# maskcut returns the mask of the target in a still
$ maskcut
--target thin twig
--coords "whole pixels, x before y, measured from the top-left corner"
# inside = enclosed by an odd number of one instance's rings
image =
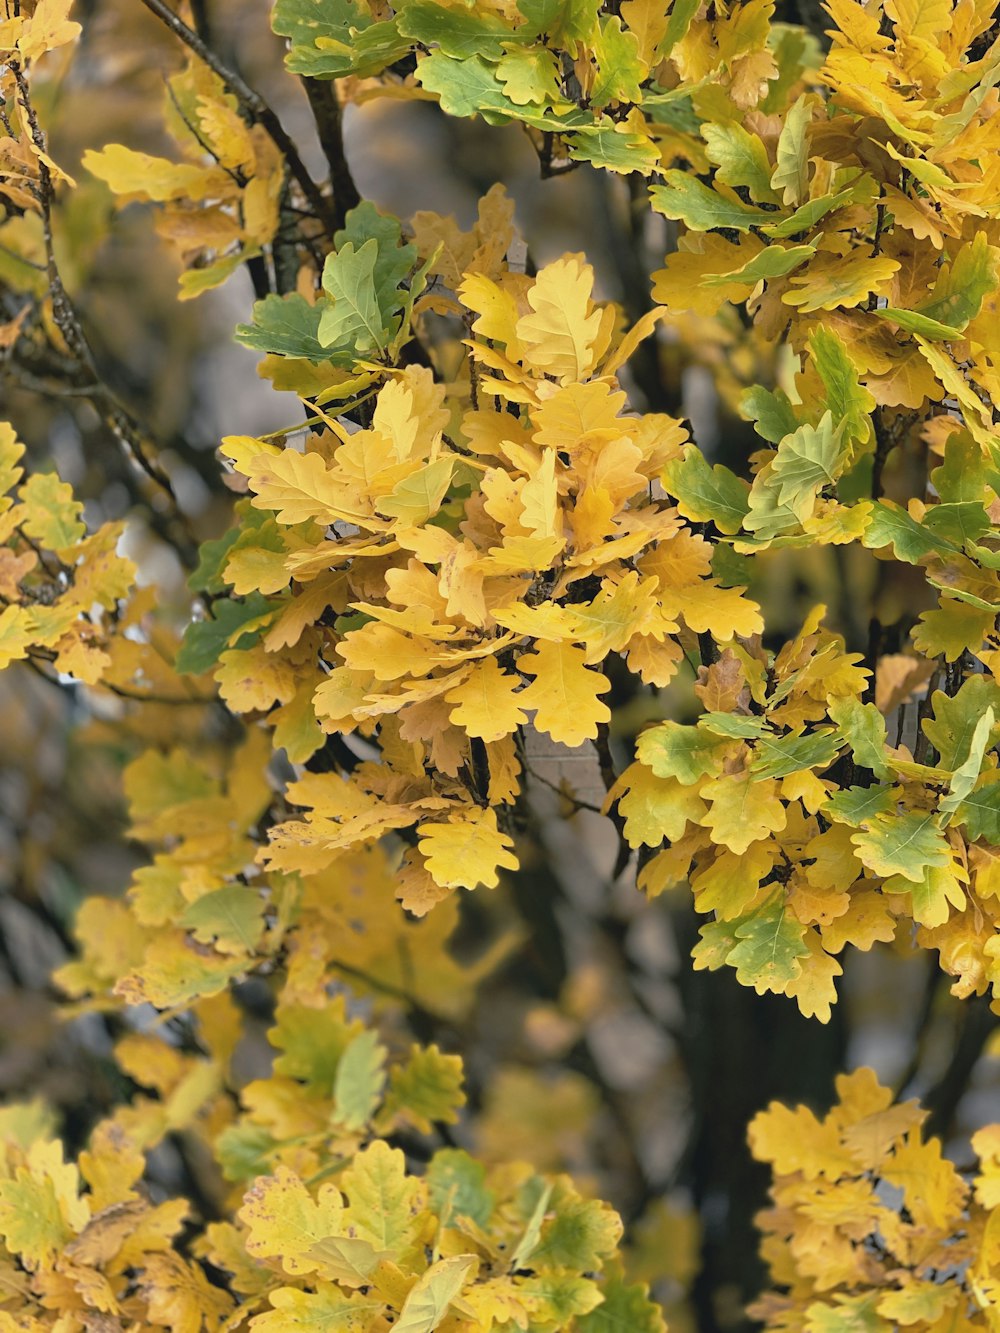
[[[334,210],[311,177],[300,156],[297,148],[274,111],[261,95],[246,82],[239,73],[232,69],[162,0],[140,0],[143,4],[209,68],[214,72],[237,98],[254,120],[262,126],[285,157],[291,172],[315,211],[332,228],[335,221]]]
[[[33,105],[27,79],[18,61],[10,61],[8,67],[14,77],[29,132],[38,156],[38,187],[36,192],[41,214],[46,261],[45,266],[54,320],[70,354],[80,371],[91,380],[86,396],[126,453],[168,497],[183,536],[178,543],[178,553],[191,563],[197,551],[197,542],[192,535],[187,517],[180,505],[171,481],[161,466],[141,427],[100,378],[92,352],[75,308],[66,290],[56,258],[52,225],[52,206],[54,198],[54,182],[46,158],[46,142]]]
[[[574,807],[574,813],[579,810],[586,810],[598,814],[604,813],[600,807],[570,794],[557,784],[546,778],[528,766],[525,771],[530,779],[538,782],[560,796]]]

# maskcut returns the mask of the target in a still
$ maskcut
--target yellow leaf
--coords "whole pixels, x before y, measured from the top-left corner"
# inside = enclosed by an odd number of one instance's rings
[[[427,870],[438,885],[448,888],[476,888],[479,884],[492,889],[499,882],[498,869],[518,869],[517,857],[512,853],[513,841],[498,829],[495,811],[474,808],[459,816],[454,816],[444,823],[426,822],[419,826],[419,845]]]
[[[213,196],[229,197],[235,191],[232,179],[219,167],[208,167],[185,163],[176,163],[119,145],[110,145],[100,151],[88,150],[83,154],[83,165],[91,174],[104,181],[115,194],[127,198],[139,197],[158,202],[176,200],[200,201]]]
[[[521,684],[519,678],[502,670],[493,656],[473,665],[471,673],[464,682],[447,692],[445,699],[456,706],[450,711],[450,720],[454,725],[462,727],[469,735],[487,741],[497,741],[513,732],[527,721],[527,716],[520,707],[518,690]]]
[[[478,315],[472,326],[473,330],[479,337],[504,344],[512,357],[520,355],[517,331],[518,309],[516,299],[512,292],[480,274],[468,274],[458,291],[464,305]]]
[[[658,778],[646,764],[633,763],[620,776],[608,796],[609,802],[618,794],[618,808],[625,821],[623,834],[631,847],[647,846],[656,847],[665,840],[676,842],[683,834],[688,823],[699,823],[706,810],[705,804],[695,786],[686,786],[673,777]]]
[[[478,1261],[474,1255],[459,1255],[439,1260],[422,1274],[407,1296],[394,1327],[394,1333],[431,1333],[439,1327],[451,1303],[461,1292],[472,1270],[477,1267]]]
[[[389,524],[371,518],[345,502],[345,488],[337,473],[329,468],[319,453],[300,453],[293,449],[285,449],[278,454],[260,453],[238,467],[247,475],[251,489],[256,493],[252,502],[255,508],[275,510],[278,523],[292,525],[315,519],[327,525],[340,520],[363,523],[368,527],[387,529]]]
[[[34,640],[36,631],[35,621],[31,611],[16,605],[12,605],[4,608],[0,615],[0,670],[15,660],[22,659],[27,656],[27,650]]]
[[[836,1001],[837,995],[834,979],[842,974],[843,970],[839,963],[824,950],[819,936],[815,930],[807,930],[803,938],[810,951],[808,957],[804,960],[801,973],[785,986],[784,993],[797,1001],[801,1013],[807,1018],[817,1018],[822,1023],[828,1023],[831,1016],[831,1007]]]
[[[232,104],[231,99],[202,96],[198,98],[198,121],[203,135],[222,166],[238,172],[255,166],[255,149],[249,129]]]
[[[308,1255],[313,1245],[327,1237],[342,1234],[344,1205],[340,1191],[329,1182],[321,1186],[315,1200],[294,1172],[280,1165],[274,1175],[258,1179],[245,1197],[238,1215],[250,1230],[245,1244],[249,1254],[263,1258],[278,1257],[285,1272],[295,1275],[313,1273],[320,1265]]]
[[[935,1138],[921,1144],[918,1132],[911,1132],[905,1143],[896,1147],[894,1153],[881,1165],[881,1174],[887,1182],[902,1189],[905,1203],[917,1225],[945,1229],[959,1225],[965,1203],[968,1187],[952,1163],[943,1157],[941,1142]]]
[[[356,1155],[340,1180],[349,1203],[344,1218],[346,1233],[368,1241],[378,1250],[399,1255],[397,1262],[404,1262],[408,1251],[415,1245],[421,1233],[425,1218],[423,1181],[407,1174],[404,1154],[381,1140],[376,1140]]]
[[[220,693],[235,712],[246,712],[269,709],[274,703],[287,704],[294,698],[298,682],[294,667],[282,656],[268,653],[261,644],[245,650],[228,650],[221,654],[216,672]]]
[[[563,383],[585,379],[593,368],[601,349],[596,345],[601,329],[601,315],[590,300],[593,284],[593,271],[580,255],[568,255],[541,269],[526,298],[534,313],[520,317],[515,333],[524,349],[524,357],[538,370],[554,375]]]
[[[16,46],[26,60],[36,59],[48,51],[76,40],[81,31],[81,24],[67,19],[74,0],[39,0],[31,17],[25,21]]]
[[[754,781],[749,772],[736,775],[724,775],[701,786],[701,795],[710,802],[710,809],[699,823],[710,830],[713,839],[741,855],[755,842],[783,829],[787,821],[786,809],[778,797],[778,782],[772,779]]]
[[[534,726],[560,743],[574,747],[597,737],[599,724],[610,721],[610,710],[598,697],[610,689],[610,681],[601,673],[587,668],[585,650],[567,642],[539,642],[534,653],[524,654],[518,659],[518,669],[535,678],[519,697],[523,707],[535,711]]]
[[[386,1307],[379,1296],[347,1294],[331,1282],[315,1282],[315,1291],[306,1291],[284,1286],[269,1293],[272,1310],[256,1315],[252,1324],[256,1333],[315,1333],[318,1329],[339,1333],[366,1333],[374,1326],[372,1322]]]
[[[233,1298],[226,1292],[209,1282],[199,1264],[186,1262],[176,1253],[169,1252],[160,1254],[151,1254],[145,1258],[139,1289],[146,1299],[149,1321],[170,1328],[171,1333],[199,1333],[204,1328],[212,1328],[232,1310]]]
[[[872,258],[860,252],[844,256],[820,254],[801,272],[790,277],[788,281],[792,289],[783,293],[782,300],[789,305],[797,306],[802,314],[820,310],[858,307],[871,293],[882,291],[900,267],[899,261],[883,256]]]
[[[799,1172],[809,1181],[821,1176],[831,1180],[856,1171],[856,1164],[850,1154],[842,1145],[836,1124],[829,1118],[820,1122],[809,1108],[801,1106],[794,1111],[774,1101],[764,1111],[759,1112],[749,1126],[748,1137],[754,1158],[771,1164],[776,1174],[784,1176]]]

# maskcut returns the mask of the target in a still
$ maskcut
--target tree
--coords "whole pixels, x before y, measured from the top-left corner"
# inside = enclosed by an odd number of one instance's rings
[[[14,1018],[43,1013],[42,1051],[0,1112],[0,1330],[475,1333],[681,1329],[987,1329],[1000,1320],[1000,1127],[968,1109],[972,1082],[991,1089],[1000,912],[1000,408],[997,27],[988,3],[829,0],[825,16],[694,0],[276,0],[269,22],[241,0],[71,11],[68,0],[21,1],[0,20],[4,112],[0,172],[0,344],[11,423],[0,426],[0,639],[11,842],[0,948]],[[370,106],[407,106],[404,149],[417,143],[426,110],[487,187],[468,226],[424,208],[401,218],[355,183],[380,132]],[[197,311],[222,286],[243,310],[234,338],[254,353],[282,428],[211,438],[198,371],[220,335]],[[489,163],[515,142],[553,194],[588,189],[606,236],[597,268],[559,233],[547,262],[520,237],[515,204]],[[876,1026],[863,1004],[868,975],[900,1048],[891,1089],[856,1058]],[[70,1035],[54,1040],[43,995],[50,969]],[[141,48],[165,64],[163,89],[128,64]],[[178,308],[163,290],[166,252],[179,268]]]

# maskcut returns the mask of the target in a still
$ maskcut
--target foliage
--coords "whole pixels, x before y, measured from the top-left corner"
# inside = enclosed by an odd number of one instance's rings
[[[829,1329],[907,1327],[917,1328],[991,1328],[996,1306],[997,1161],[995,1125],[972,1136],[980,1168],[971,1180],[964,1179],[942,1152],[941,1142],[920,1132],[926,1115],[914,1101],[894,1102],[890,1090],[880,1086],[871,1070],[864,1068],[837,1079],[838,1102],[821,1121],[804,1106],[793,1111],[776,1103],[754,1118],[749,1133],[755,1155],[774,1168],[773,1208],[760,1215],[765,1254],[774,1277],[788,1292],[764,1297],[755,1312],[771,1328]]]
[[[45,467],[29,472],[14,426],[0,426],[0,663],[71,691],[121,770],[131,839],[148,851],[123,897],[88,896],[74,923],[79,952],[53,972],[72,1013],[101,1023],[128,1091],[67,1155],[44,1105],[14,1104],[0,1115],[1,1329],[348,1330],[661,1330],[647,1280],[690,1281],[683,1260],[645,1264],[641,1223],[622,1250],[623,1221],[584,1178],[468,1150],[463,1063],[446,1036],[473,1011],[478,984],[509,962],[531,927],[502,906],[537,864],[538,738],[598,776],[617,865],[652,899],[685,885],[702,924],[691,962],[829,1024],[845,955],[883,945],[932,951],[958,998],[1000,1006],[1000,545],[996,30],[991,5],[829,2],[830,40],[774,19],[774,2],[499,0],[459,3],[276,0],[271,21],[308,96],[330,181],[317,184],[276,113],[206,42],[197,15],[145,2],[180,42],[162,113],[181,161],[118,144],[86,145],[82,191],[108,186],[118,207],[147,202],[192,299],[246,270],[258,299],[235,334],[276,390],[297,395],[302,416],[280,431],[222,439],[228,527],[202,532],[184,507],[168,459],[103,375],[57,245],[78,187],[49,151],[43,115],[85,48],[66,0],[36,0],[2,22],[4,299],[0,348],[27,388],[85,400],[125,456],[135,508],[186,571],[185,591],[165,606],[127,544],[130,530]],[[971,1185],[920,1130],[924,1115],[859,1071],[838,1080],[839,1104],[823,1118],[775,1104],[750,1124],[750,1145],[775,1174],[763,1248],[777,1292],[752,1307],[772,1328],[994,1327],[999,1310],[995,1125],[973,1139],[983,1165]],[[504,186],[489,188],[469,229],[426,209],[402,220],[358,195],[343,149],[342,113],[377,99],[437,103],[447,116],[521,127],[546,177],[585,168],[609,174],[672,242],[634,309],[609,299],[582,253],[527,263]],[[683,417],[643,394],[641,365],[681,344],[714,372],[718,396],[753,435],[752,449],[717,462]],[[214,1183],[216,1205],[150,1185],[156,1156],[179,1142]],[[839,605],[786,609],[773,591],[794,561],[831,570]],[[693,1228],[644,1207],[647,1231],[683,1248]],[[261,993],[268,1058],[249,1078],[240,1056],[259,1036]],[[552,783],[571,812],[592,808],[580,778]],[[564,1049],[567,1013],[545,1012],[554,1050]],[[872,610],[858,631],[854,581]]]

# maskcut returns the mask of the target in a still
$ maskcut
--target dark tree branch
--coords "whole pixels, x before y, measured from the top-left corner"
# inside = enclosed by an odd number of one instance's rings
[[[335,80],[321,80],[303,77],[302,81],[315,121],[319,140],[329,167],[333,198],[333,222],[336,229],[343,228],[347,213],[361,202],[361,196],[347,161],[343,137],[343,111],[338,99]]]

